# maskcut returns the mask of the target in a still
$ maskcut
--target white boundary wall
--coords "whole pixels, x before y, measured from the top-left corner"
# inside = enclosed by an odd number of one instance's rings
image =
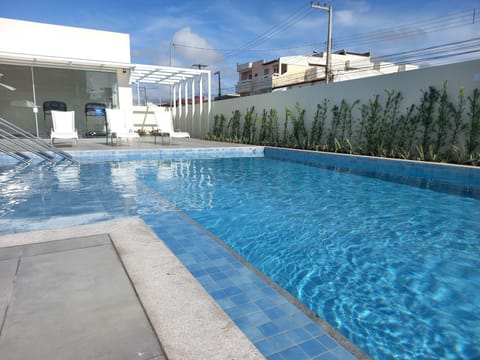
[[[378,94],[382,99],[386,98],[385,88],[402,93],[403,99],[399,109],[403,113],[411,104],[418,104],[422,96],[422,91],[428,91],[429,86],[433,86],[441,90],[445,81],[448,81],[447,86],[449,99],[455,103],[461,87],[465,87],[465,95],[470,96],[474,88],[480,88],[480,60],[466,62],[427,68],[379,76],[328,84],[321,84],[292,89],[284,91],[213,102],[212,114],[208,131],[212,131],[214,116],[223,114],[228,122],[234,110],[239,110],[243,117],[248,109],[254,106],[257,114],[261,116],[263,110],[277,109],[279,117],[279,125],[281,130],[285,119],[285,110],[287,105],[296,115],[295,106],[297,100],[301,107],[306,110],[305,119],[306,128],[310,129],[317,107],[325,99],[329,99],[329,111],[333,105],[340,105],[342,99],[351,104],[358,99],[361,104],[366,104]],[[354,119],[358,119],[360,114],[355,114]],[[206,124],[202,124],[202,130],[206,128]],[[202,131],[202,136],[206,135],[206,132]],[[332,117],[330,110],[328,116]]]

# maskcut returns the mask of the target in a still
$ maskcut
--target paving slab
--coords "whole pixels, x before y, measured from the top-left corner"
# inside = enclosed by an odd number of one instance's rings
[[[127,359],[172,360],[218,360],[261,360],[263,356],[168,248],[140,218],[127,218],[88,225],[4,235],[0,235],[0,260],[0,270],[2,265],[9,271],[0,271],[0,285],[4,274],[8,286],[12,287],[11,281],[16,282],[15,274],[18,260],[22,261],[27,257],[39,257],[37,268],[49,266],[58,270],[66,280],[70,275],[66,269],[80,267],[70,264],[90,256],[90,248],[96,248],[90,266],[97,264],[101,270],[103,261],[112,261],[115,256],[122,265],[140,303],[167,357],[161,355],[148,358],[146,353],[139,351],[137,344],[120,334],[116,337],[121,346],[135,350],[132,357],[123,357],[115,353],[100,353],[93,355],[73,341],[62,348],[54,344],[61,332],[44,337],[45,347],[57,346],[60,356],[55,357],[51,355],[42,358],[32,351],[12,359]],[[96,325],[101,326],[106,322],[104,330],[91,329],[94,325],[88,324],[90,330],[94,331],[99,343],[108,342],[112,337],[104,336],[104,332],[117,331],[114,320],[124,317],[119,315],[118,300],[124,296],[121,291],[115,296],[108,298],[118,281],[111,279],[95,279],[95,271],[82,270],[83,277],[81,282],[88,290],[82,295],[88,299],[88,294],[97,299],[105,298],[105,306],[98,308],[91,304],[90,310],[95,313]],[[29,285],[25,284],[25,291],[37,281],[46,284],[50,289],[47,295],[61,311],[73,308],[76,300],[66,293],[48,294],[58,290],[53,280],[44,274],[29,278]],[[32,333],[17,331],[18,339],[9,338],[10,346],[28,348],[32,336],[45,336],[39,331]],[[5,332],[0,329],[0,359],[11,359],[1,352],[9,323],[10,309],[8,307]],[[73,331],[86,326],[81,316],[77,316],[63,332]],[[31,322],[39,323],[38,309],[26,303],[22,308],[32,310]],[[69,244],[70,238],[74,240],[80,237],[86,246],[83,250]],[[9,292],[0,290],[0,312],[2,297],[9,298]],[[112,252],[101,248],[109,246],[105,236],[112,241]],[[24,313],[23,326],[27,328],[29,315]],[[64,258],[53,265],[54,254]],[[81,354],[75,358],[66,356],[77,351]],[[72,251],[78,256],[67,255]],[[108,304],[118,310],[109,309]],[[132,331],[139,331],[132,325]],[[30,265],[32,272],[35,262]],[[40,320],[47,322],[46,316]],[[90,336],[87,331],[84,336]]]
[[[0,291],[0,306],[5,309],[0,336],[0,359],[165,359],[164,354],[160,344],[138,299],[113,245],[107,235],[93,235],[95,236],[11,247],[0,249],[0,267],[6,267],[5,271],[0,272],[0,282],[7,291]]]
[[[0,261],[0,336],[3,322],[4,324],[5,316],[12,294],[15,277],[16,270],[18,265],[18,260],[14,258]]]

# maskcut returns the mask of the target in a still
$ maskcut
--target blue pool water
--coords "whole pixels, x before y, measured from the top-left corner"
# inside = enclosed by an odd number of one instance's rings
[[[158,193],[224,241],[248,261],[289,292],[375,359],[411,358],[416,359],[474,359],[480,356],[478,341],[480,337],[480,238],[480,203],[478,199],[391,182],[364,176],[264,158],[238,158],[198,160],[115,162],[83,164],[79,167],[45,168],[38,172],[11,173],[1,172],[0,230],[5,233],[93,222],[141,214],[148,206],[148,213],[164,210],[144,192]]]

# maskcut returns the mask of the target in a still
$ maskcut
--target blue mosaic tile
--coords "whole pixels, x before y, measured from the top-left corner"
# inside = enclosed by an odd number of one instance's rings
[[[217,301],[225,298],[226,296],[226,294],[221,290],[216,290],[218,291],[213,291],[210,293],[210,297],[211,295],[213,299]]]
[[[322,354],[317,357],[315,357],[315,360],[339,360],[339,359],[338,357],[333,354],[329,352],[325,352],[327,353]]]
[[[220,280],[228,278],[226,277],[228,276],[221,272],[218,272],[214,273],[210,274],[210,275],[213,279],[217,281]]]
[[[303,351],[312,357],[316,356],[328,351],[329,350],[318,341],[314,339],[313,339],[300,344],[299,346]]]
[[[267,357],[267,360],[284,360],[284,358],[279,354],[274,354],[272,355]]]
[[[274,344],[268,339],[265,339],[261,341],[253,344],[262,352],[263,356],[270,356],[275,354],[279,354],[278,350]]]
[[[249,146],[247,147],[213,148],[191,149],[170,149],[148,150],[150,151],[129,149],[130,150],[111,150],[99,152],[100,151],[74,151],[68,152],[73,156],[75,160],[82,162],[101,161],[114,161],[137,160],[160,160],[181,159],[220,158],[243,157],[264,157],[264,148],[257,146]]]
[[[239,294],[243,291],[242,290],[236,286],[232,286],[230,287],[224,288],[224,291],[227,296],[231,296]]]
[[[303,325],[307,325],[311,323],[311,319],[305,314],[302,312],[297,312],[292,315],[292,316],[295,320],[298,323],[303,326]]]
[[[191,269],[190,271],[194,277],[198,277],[203,276],[207,274],[205,271],[200,269],[201,270],[193,270]],[[195,265],[194,263],[193,265]]]
[[[358,172],[374,174],[378,177],[386,176],[391,180],[397,179],[397,181],[405,182],[406,177],[416,181],[429,181],[429,187],[433,186],[437,189],[444,188],[449,192],[478,197],[480,195],[477,190],[468,187],[477,187],[480,182],[480,171],[477,167],[465,166],[458,166],[449,164],[420,162],[397,159],[389,159],[340,154],[327,153],[311,151],[289,149],[267,148],[263,151],[266,157],[304,163],[310,165]],[[430,183],[432,178],[435,183]]]
[[[338,343],[329,336],[327,335],[323,335],[317,338],[327,349],[333,349],[337,347],[338,345]]]
[[[277,319],[282,317],[286,315],[284,311],[277,307],[266,310],[265,312],[271,320]]]
[[[339,346],[332,350],[332,352],[338,359],[345,360],[355,360],[356,358],[346,350],[342,347]]]
[[[290,316],[284,316],[286,317],[282,317],[272,320],[273,321],[280,327],[284,330],[291,330],[297,328],[301,325],[294,321],[294,319]]]
[[[287,334],[294,342],[299,343],[300,343],[309,339],[311,339],[311,334],[302,328],[295,328],[288,331]]]
[[[231,299],[234,303],[238,305],[243,304],[251,302],[250,301],[249,297],[244,293],[240,293],[240,294],[235,295],[231,297]]]
[[[263,310],[265,310],[273,308],[276,305],[274,304],[273,304],[271,300],[266,298],[262,297],[263,298],[257,301],[256,300],[256,304]]]
[[[243,304],[238,306],[234,306],[227,309],[224,309],[229,315],[233,320],[240,318],[249,314],[257,312],[259,309],[254,304],[248,303],[247,304]]]
[[[230,308],[235,306],[231,300],[230,298],[222,298],[215,301],[224,309]]]
[[[309,324],[304,327],[304,328],[314,336],[316,337],[321,336],[325,334],[323,330],[319,328],[316,324],[312,323]]]
[[[263,312],[261,311],[260,311],[253,313],[248,315],[248,316],[250,323],[258,329],[260,326],[270,322],[270,320],[267,315]]]
[[[300,348],[298,346],[294,346],[285,350],[280,353],[283,359],[286,360],[307,360],[311,357],[307,354]]]
[[[282,329],[278,327],[275,323],[271,322],[269,322],[258,327],[261,332],[267,337],[269,337],[277,334],[282,331]]]
[[[280,334],[270,337],[270,341],[276,348],[278,352],[280,352],[295,345],[295,344],[292,339],[288,337],[286,333],[280,333]]]

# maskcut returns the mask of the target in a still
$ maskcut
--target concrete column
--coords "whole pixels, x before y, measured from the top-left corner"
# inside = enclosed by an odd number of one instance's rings
[[[191,117],[191,122],[192,136],[194,132],[195,116],[195,105],[196,107],[195,100],[195,78],[196,77],[192,78],[191,86],[192,94],[192,98]]]

